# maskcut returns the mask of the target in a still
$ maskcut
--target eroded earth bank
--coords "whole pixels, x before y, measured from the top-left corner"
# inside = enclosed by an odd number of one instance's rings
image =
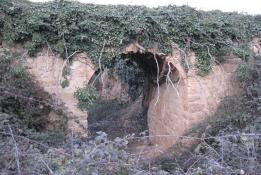
[[[153,8],[134,6],[108,6],[88,4],[60,0],[46,3],[32,3],[26,0],[0,0],[0,174],[8,175],[15,174],[96,174],[106,175],[123,174],[147,175],[188,174],[258,174],[261,170],[260,136],[261,96],[261,17],[235,13],[226,13],[219,11],[203,12],[186,6],[180,7],[173,6]]]

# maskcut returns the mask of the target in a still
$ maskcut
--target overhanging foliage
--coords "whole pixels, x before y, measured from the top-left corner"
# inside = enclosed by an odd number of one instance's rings
[[[171,6],[154,8],[150,8],[139,6],[110,6],[87,4],[82,4],[77,2],[57,1],[45,3],[30,3],[25,0],[21,1],[13,0],[1,0],[0,5],[0,36],[2,35],[4,41],[10,43],[21,42],[25,43],[25,47],[32,56],[44,45],[48,45],[56,52],[65,56],[77,50],[86,51],[97,66],[99,56],[105,42],[105,50],[103,48],[102,65],[109,67],[113,65],[113,60],[121,54],[124,46],[133,40],[137,40],[140,44],[146,48],[150,48],[158,44],[159,52],[169,53],[171,49],[171,43],[174,42],[187,52],[190,49],[194,50],[198,56],[198,63],[197,67],[203,75],[209,71],[212,64],[208,50],[213,56],[217,56],[222,62],[222,56],[232,52],[237,54],[245,60],[249,53],[246,46],[248,42],[253,36],[260,35],[261,29],[261,17],[246,15],[235,13],[225,13],[218,11],[207,12],[199,11],[186,6],[181,7]]]

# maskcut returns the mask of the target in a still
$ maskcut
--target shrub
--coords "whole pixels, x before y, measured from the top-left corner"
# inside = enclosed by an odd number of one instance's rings
[[[211,62],[210,58],[211,59],[209,55],[207,54],[209,53],[203,52],[198,52],[197,56],[197,60],[196,64],[197,72],[199,75],[204,76],[208,74],[208,73],[211,69]]]
[[[95,88],[90,86],[85,86],[87,87],[80,88],[75,91],[74,95],[75,97],[78,101],[78,107],[82,110],[87,110],[92,103],[93,105],[93,102],[97,99],[98,95],[98,93]]]
[[[17,63],[13,65],[10,71],[10,72],[13,77],[18,78],[25,81],[29,79],[28,74],[24,68],[21,64],[22,63]]]
[[[252,71],[253,71],[250,64],[246,62],[242,62],[244,63],[241,63],[238,67],[236,71],[236,80],[240,82],[242,84],[244,84],[250,80],[251,80],[252,76]]]
[[[0,113],[2,111],[9,114],[13,114],[22,119],[25,126],[29,128],[39,131],[46,129],[47,117],[51,109],[56,110],[57,105],[52,105],[52,101],[51,97],[38,86],[33,82],[31,78],[20,61],[21,55],[18,53],[13,53],[9,50],[0,50],[0,109]]]

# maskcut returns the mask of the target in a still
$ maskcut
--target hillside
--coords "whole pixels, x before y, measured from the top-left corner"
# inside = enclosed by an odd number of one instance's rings
[[[0,0],[0,160],[0,174],[120,174],[256,174],[261,171],[261,130],[260,126],[261,102],[261,17],[236,13],[226,13],[219,11],[199,11],[187,6],[178,7],[174,6],[151,8],[140,6],[123,6],[84,4],[62,0],[45,3],[33,3],[26,0]]]

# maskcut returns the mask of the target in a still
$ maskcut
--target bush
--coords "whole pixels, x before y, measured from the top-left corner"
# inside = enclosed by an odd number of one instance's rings
[[[24,68],[21,64],[22,63],[17,63],[13,65],[10,71],[10,72],[13,77],[18,78],[25,81],[29,79],[29,75],[28,74]]]
[[[209,53],[204,52],[200,51],[202,52],[198,52],[197,56],[197,60],[196,65],[195,65],[197,69],[197,73],[202,76],[203,76],[207,75],[209,71],[210,71],[212,67],[210,57],[208,54]]]
[[[246,83],[250,80],[251,80],[252,76],[253,68],[250,67],[252,66],[248,63],[246,62],[242,62],[244,63],[241,63],[238,67],[236,71],[236,80],[240,82],[241,84],[245,84]]]
[[[22,55],[18,53],[13,53],[9,50],[0,50],[0,111],[4,112],[8,114],[13,114],[23,120],[23,122],[26,127],[40,131],[45,130],[47,121],[47,116],[51,110],[55,110],[58,109],[58,105],[52,105],[53,101],[50,95],[48,94],[35,83],[25,69],[20,59]]]
[[[95,88],[90,86],[85,86],[87,87],[80,88],[75,91],[74,96],[78,101],[78,107],[82,110],[87,110],[92,103],[93,105],[93,102],[97,99],[98,95],[98,93]]]

